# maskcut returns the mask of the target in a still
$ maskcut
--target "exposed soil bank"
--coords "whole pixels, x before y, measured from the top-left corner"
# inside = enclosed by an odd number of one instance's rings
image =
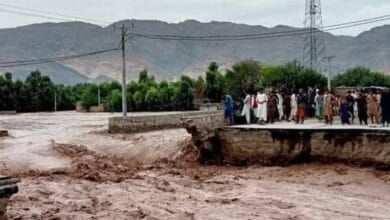
[[[258,163],[262,164],[275,165],[279,164],[283,165],[316,160],[323,161],[338,161],[367,166],[372,166],[383,169],[390,169],[390,131],[384,130],[360,129],[362,130],[349,130],[347,126],[343,129],[332,130],[330,129],[303,130],[295,129],[268,129],[265,127],[252,128],[238,127],[221,128],[216,131],[220,146],[222,155],[226,163]]]

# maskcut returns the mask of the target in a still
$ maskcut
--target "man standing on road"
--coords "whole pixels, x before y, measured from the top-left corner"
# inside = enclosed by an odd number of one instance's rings
[[[245,98],[243,102],[243,107],[241,115],[246,117],[245,118],[248,125],[249,123],[250,125],[251,120],[250,116],[251,108],[251,96],[249,90],[248,91],[247,89]]]
[[[291,110],[290,117],[291,115],[291,120],[295,121],[299,120],[297,118],[297,98],[296,93],[297,92],[293,91],[291,97]]]
[[[275,120],[277,115],[278,115],[278,107],[277,109],[278,100],[276,95],[274,91],[272,89],[269,93],[267,105],[267,110],[268,122],[272,124]]]
[[[324,108],[324,112],[323,114],[325,119],[325,123],[328,124],[332,124],[333,122],[333,103],[334,99],[332,94],[330,94],[328,90],[326,90],[323,98]],[[346,104],[348,104],[347,102]]]
[[[298,123],[303,124],[305,119],[306,113],[306,108],[308,104],[308,99],[307,95],[303,92],[303,89],[299,89],[299,91],[297,99],[297,107],[298,105],[297,113],[297,117],[296,121],[297,125]]]
[[[279,120],[282,120],[284,116],[283,111],[283,101],[284,101],[282,96],[278,90],[276,92],[276,96],[278,100],[277,105],[277,107],[279,115]]]
[[[319,121],[321,121],[323,117],[323,98],[320,93],[318,89],[316,91],[316,95],[314,99],[315,107],[315,115]]]
[[[371,89],[369,92],[369,94],[366,99],[367,101],[368,110],[368,114],[371,120],[372,124],[378,124],[379,122],[378,104],[378,101],[376,96]]]
[[[367,105],[366,96],[361,92],[359,92],[356,100],[357,104],[358,117],[359,119],[360,125],[363,125],[363,121],[365,125],[368,125],[367,118],[368,120],[367,109]]]
[[[290,95],[287,94],[287,92],[284,93],[283,102],[283,106],[284,118],[287,122],[288,121],[290,120],[291,108],[291,99]]]
[[[224,95],[224,107],[225,119],[228,119],[230,125],[234,124],[233,123],[233,101],[231,96],[225,93],[223,93]]]
[[[388,88],[387,88],[382,92],[381,99],[381,103],[380,101],[382,116],[382,122],[383,128],[387,122],[387,127],[389,127],[390,125],[390,92]]]
[[[353,125],[354,121],[354,116],[355,118],[354,110],[354,106],[355,100],[351,93],[351,91],[347,91],[346,102],[347,100],[348,106],[348,112],[350,113],[351,117],[351,122]]]
[[[268,99],[266,94],[264,93],[264,89],[260,89],[260,90],[256,98],[257,106],[257,116],[259,120],[258,121],[259,124],[263,124],[266,122],[267,118],[267,103]]]

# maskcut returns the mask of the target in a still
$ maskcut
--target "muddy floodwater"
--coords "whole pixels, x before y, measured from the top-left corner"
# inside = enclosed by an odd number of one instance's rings
[[[314,163],[282,167],[268,167],[256,166],[242,167],[220,166],[202,166],[195,162],[196,154],[188,143],[190,137],[184,129],[178,129],[129,135],[109,134],[106,129],[109,116],[120,116],[107,113],[99,114],[91,113],[57,112],[0,116],[0,128],[9,130],[10,137],[0,137],[0,174],[19,176],[22,181],[19,185],[19,193],[12,196],[7,212],[9,219],[212,219],[380,219],[390,219],[390,173],[369,168],[353,167],[341,164],[324,164]]]

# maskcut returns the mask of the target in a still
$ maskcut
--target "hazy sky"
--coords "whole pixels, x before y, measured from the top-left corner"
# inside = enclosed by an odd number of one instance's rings
[[[203,22],[216,21],[226,21],[271,27],[280,24],[298,27],[303,27],[305,0],[0,0],[0,4],[6,4],[33,9],[47,11],[108,22],[109,23],[125,19],[148,19],[161,20],[175,23],[189,19],[195,19]],[[390,14],[390,0],[322,0],[322,7],[323,21],[324,25],[328,25],[358,20]],[[58,20],[43,18],[38,18],[5,12],[4,9],[26,13],[37,13],[10,8],[0,5],[0,28],[15,27],[35,23],[40,23],[49,21],[58,22]],[[386,24],[390,24],[390,20],[342,30],[332,31],[333,34],[356,35],[375,26]]]

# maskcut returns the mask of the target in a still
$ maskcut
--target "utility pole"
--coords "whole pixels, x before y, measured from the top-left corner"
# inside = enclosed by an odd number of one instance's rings
[[[56,92],[55,90],[54,99],[54,110],[56,113],[57,109],[57,97]]]
[[[331,79],[330,81],[331,75],[331,60],[336,57],[333,56],[327,56],[323,58],[326,59],[328,63],[327,79],[327,86],[329,91],[331,91]]]
[[[127,30],[127,28],[125,28],[124,23],[121,28],[121,40],[122,58],[122,109],[123,117],[126,117],[127,115],[127,103],[126,99],[127,94],[126,89],[127,91],[126,84],[126,72],[125,47],[125,38]]]
[[[100,84],[98,84],[98,105],[99,107],[101,102],[100,99]]]

